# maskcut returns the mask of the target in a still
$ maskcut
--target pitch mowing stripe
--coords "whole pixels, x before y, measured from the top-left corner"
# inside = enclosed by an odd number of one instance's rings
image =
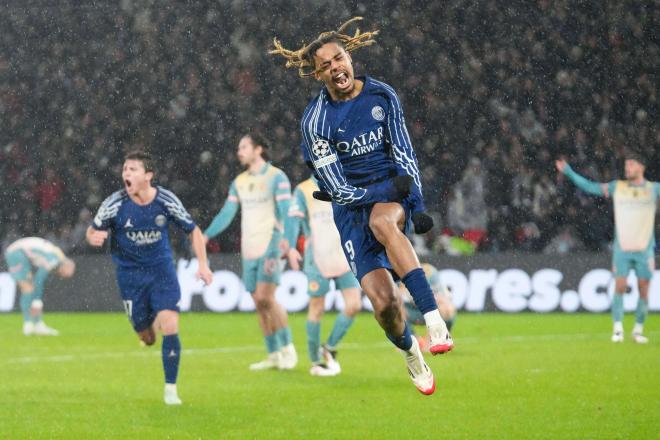
[[[25,364],[43,362],[65,362],[85,360],[94,360],[129,357],[161,357],[159,349],[153,350],[146,348],[142,351],[126,351],[79,354],[11,357],[5,359],[4,364]],[[519,335],[475,337],[464,337],[456,340],[457,346],[482,343],[486,341],[496,341],[513,343],[518,342],[573,340],[577,339],[584,340],[597,340],[608,341],[611,333],[593,333],[552,334],[530,335]],[[191,348],[182,350],[183,355],[201,355],[260,351],[264,350],[262,345],[246,345],[245,346],[204,348]],[[389,341],[370,343],[342,343],[341,350],[354,350],[377,349],[392,346]],[[649,331],[646,335],[660,335],[660,331]]]

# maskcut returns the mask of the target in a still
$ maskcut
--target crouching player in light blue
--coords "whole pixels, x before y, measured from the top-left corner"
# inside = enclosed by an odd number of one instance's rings
[[[27,237],[18,240],[9,245],[5,252],[5,259],[12,277],[16,282],[20,291],[20,306],[23,316],[23,334],[27,336],[31,335],[48,336],[57,336],[60,332],[47,326],[42,319],[44,286],[47,278],[53,269],[62,278],[71,278],[75,271],[75,264],[72,259],[67,258],[61,249],[49,241],[36,237]]]
[[[204,240],[201,231],[177,197],[170,191],[160,186],[154,187],[151,183],[155,173],[151,155],[142,151],[127,153],[123,166],[122,177],[125,188],[114,193],[103,202],[87,232],[87,242],[94,247],[102,246],[110,230],[112,255],[116,268],[117,281],[126,312],[134,329],[145,345],[153,345],[156,339],[155,330],[160,330],[163,336],[162,345],[162,359],[165,377],[164,402],[169,405],[181,404],[176,387],[181,350],[179,335],[179,303],[181,294],[169,240],[168,227],[171,222],[187,233],[191,239],[193,251],[199,263],[197,277],[202,279],[207,285],[211,282],[212,274],[208,266]]]
[[[306,327],[309,357],[312,363],[310,374],[314,376],[335,376],[342,371],[337,359],[337,347],[352,324],[355,316],[361,309],[361,293],[358,281],[352,273],[344,256],[338,231],[334,223],[332,208],[329,203],[317,200],[313,196],[313,192],[319,189],[316,180],[313,176],[297,185],[294,191],[294,196],[289,211],[289,219],[286,230],[286,238],[289,246],[288,258],[291,269],[300,270],[301,255],[296,248],[296,244],[301,225],[305,239],[304,260],[303,270],[308,279],[308,293],[310,297]],[[344,309],[337,317],[326,343],[321,346],[321,321],[325,306],[325,296],[330,288],[330,280],[334,280],[336,288],[341,291],[344,299]]]
[[[638,279],[639,298],[637,303],[635,324],[632,331],[633,342],[644,344],[648,342],[648,338],[643,335],[643,327],[648,311],[648,302],[649,286],[655,267],[654,247],[655,243],[654,228],[656,201],[660,195],[660,183],[647,181],[644,177],[645,165],[644,159],[636,153],[630,152],[626,155],[625,166],[625,180],[617,180],[606,183],[592,182],[576,173],[565,160],[557,160],[555,164],[557,169],[568,177],[582,190],[590,194],[606,197],[612,197],[614,208],[615,235],[612,268],[615,279],[615,290],[611,307],[613,322],[612,342],[623,342],[623,297],[627,289],[627,277],[630,270],[634,270]]]

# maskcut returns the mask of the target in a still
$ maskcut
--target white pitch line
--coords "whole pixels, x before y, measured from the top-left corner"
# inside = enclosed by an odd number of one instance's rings
[[[5,364],[24,364],[40,362],[62,362],[130,357],[140,357],[161,356],[160,349],[145,349],[138,351],[127,351],[56,355],[14,357],[5,359]],[[456,340],[457,346],[468,344],[474,344],[486,341],[513,342],[544,341],[572,340],[579,339],[584,340],[593,339],[609,341],[609,333],[595,333],[552,334],[532,335],[520,335],[473,337],[463,337]],[[264,350],[262,345],[246,345],[244,346],[205,348],[182,349],[182,355],[200,355],[258,351]],[[391,346],[390,342],[383,341],[368,344],[362,343],[342,343],[341,350],[358,350],[382,348]],[[660,335],[660,331],[650,331],[646,335]]]

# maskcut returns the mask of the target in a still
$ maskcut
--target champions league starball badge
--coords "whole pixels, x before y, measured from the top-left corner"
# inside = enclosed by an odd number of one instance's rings
[[[317,139],[313,144],[312,149],[314,154],[318,157],[322,157],[327,155],[329,151],[329,142],[323,139]]]

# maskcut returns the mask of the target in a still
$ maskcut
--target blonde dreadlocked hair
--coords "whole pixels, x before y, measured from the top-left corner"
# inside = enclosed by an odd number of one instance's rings
[[[371,45],[377,42],[372,38],[380,32],[377,30],[361,33],[358,27],[353,36],[348,35],[343,33],[346,27],[352,23],[358,21],[363,20],[363,17],[354,17],[342,24],[337,30],[324,32],[319,35],[315,40],[299,49],[294,51],[284,48],[281,43],[276,37],[273,39],[274,49],[269,51],[270,54],[281,55],[287,60],[286,65],[287,68],[291,67],[298,68],[298,72],[301,77],[313,76],[316,71],[313,58],[316,51],[322,46],[330,42],[334,42],[339,43],[348,53],[358,48]]]

